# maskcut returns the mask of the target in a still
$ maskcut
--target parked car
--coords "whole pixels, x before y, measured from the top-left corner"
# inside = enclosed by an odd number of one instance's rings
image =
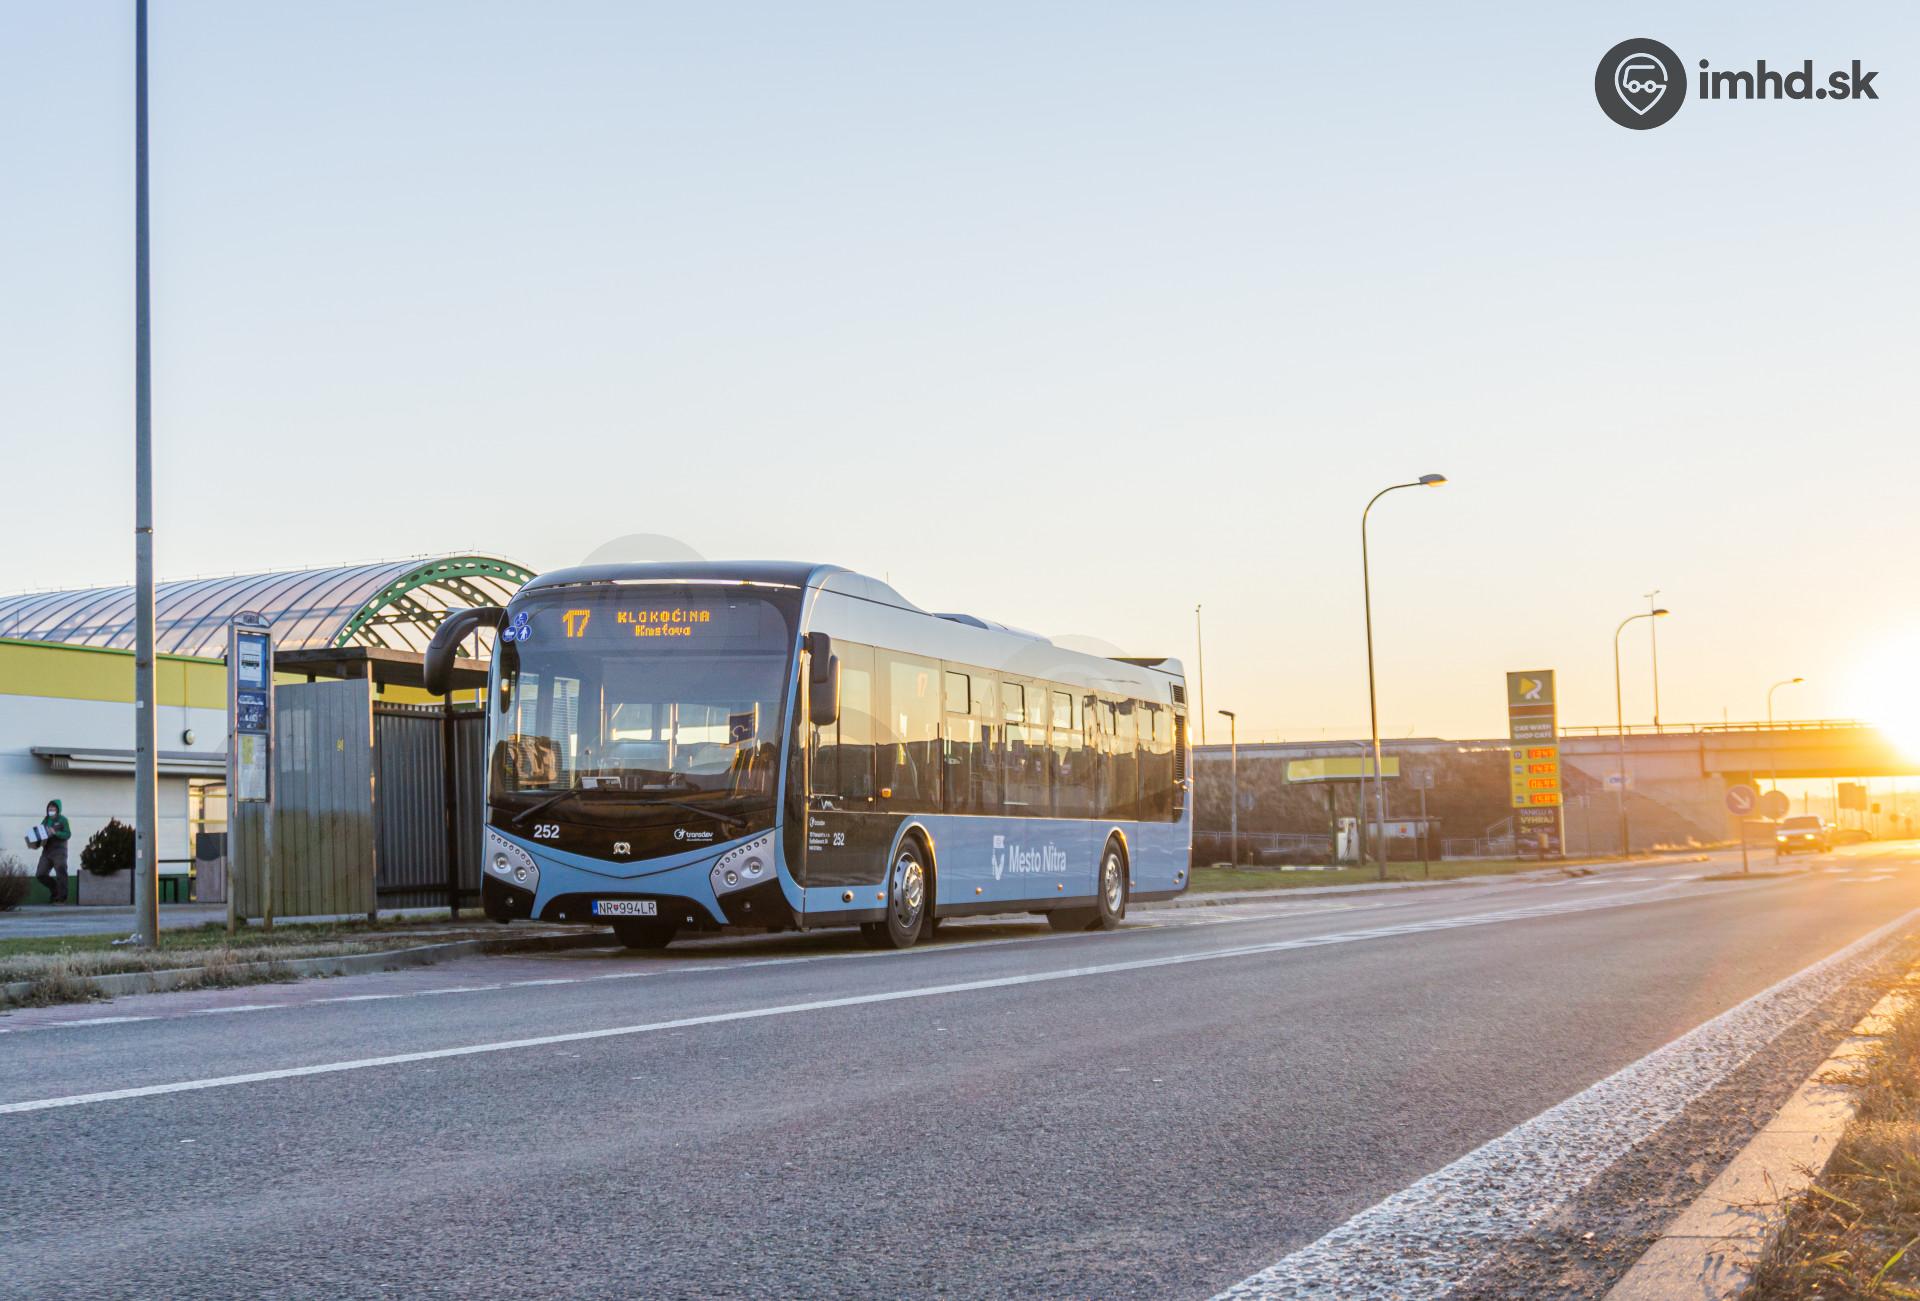
[[[1801,851],[1820,853],[1831,851],[1833,844],[1833,828],[1817,815],[1803,815],[1785,818],[1776,827],[1776,849],[1782,855]]]

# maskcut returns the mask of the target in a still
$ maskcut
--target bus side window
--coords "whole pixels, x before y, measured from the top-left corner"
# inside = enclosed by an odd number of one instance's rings
[[[1085,817],[1092,813],[1092,781],[1091,762],[1074,696],[1069,691],[1051,691],[1052,712],[1050,733],[1054,806],[1057,817]]]
[[[874,790],[873,652],[870,648],[838,641],[834,650],[841,662],[841,714],[837,725],[812,729],[814,746],[811,780],[812,793],[835,797],[841,809],[870,809]]]
[[[940,773],[941,669],[936,662],[890,652],[877,652],[876,658],[887,666],[882,682],[886,693],[885,712],[880,716],[877,774],[881,809],[902,812],[936,812],[940,810]]]
[[[1173,814],[1173,764],[1170,711],[1166,706],[1154,703],[1136,704],[1141,772],[1139,817],[1144,820],[1171,821]]]
[[[979,807],[980,786],[984,775],[981,770],[981,728],[972,715],[974,678],[968,673],[949,670],[945,674],[944,726],[942,743],[944,760],[943,784],[947,811],[954,813],[976,813],[986,811]]]
[[[1005,728],[1004,790],[1006,810],[1009,815],[1031,816],[1046,814],[1044,773],[1040,771],[1040,752],[1033,739],[1033,723],[1039,721],[1037,697],[1031,706],[1036,715],[1030,719],[1028,689],[1024,684],[1010,681],[1000,684]],[[1044,743],[1043,723],[1039,735]]]
[[[1138,816],[1138,764],[1134,701],[1103,701],[1103,720],[1109,723],[1104,814],[1113,819],[1132,819]]]

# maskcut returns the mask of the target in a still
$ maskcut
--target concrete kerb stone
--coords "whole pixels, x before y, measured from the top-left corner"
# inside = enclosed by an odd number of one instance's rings
[[[1140,909],[1214,907],[1245,903],[1264,903],[1341,895],[1385,893],[1451,887],[1469,887],[1518,882],[1564,880],[1571,875],[1566,869],[1550,865],[1522,872],[1459,877],[1441,880],[1359,883],[1328,886],[1299,886],[1276,890],[1212,891],[1137,904]],[[1596,875],[1617,870],[1657,868],[1711,861],[1706,854],[1625,860],[1614,860],[1583,864],[1581,875]]]
[[[1857,1091],[1847,1084],[1909,1001],[1906,991],[1896,990],[1885,995],[1818,1069],[1801,1085],[1783,1107],[1613,1287],[1607,1301],[1730,1301],[1744,1290],[1763,1256],[1785,1224],[1790,1201],[1821,1176],[1857,1108]],[[1908,976],[1920,975],[1919,965]]]
[[[223,973],[240,978],[286,976],[301,978],[362,974],[432,964],[456,958],[502,952],[539,952],[605,946],[612,938],[602,931],[588,931],[577,934],[493,939],[474,939],[419,945],[360,954],[240,963],[222,968]],[[186,967],[75,978],[107,998],[166,991],[198,983],[206,974],[206,967]],[[34,986],[31,980],[0,985],[0,1005],[22,1002]]]

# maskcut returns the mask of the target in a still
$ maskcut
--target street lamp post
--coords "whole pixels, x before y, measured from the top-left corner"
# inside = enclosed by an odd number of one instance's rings
[[[1797,676],[1773,683],[1768,689],[1766,696],[1766,709],[1770,771],[1770,788],[1777,790],[1777,755],[1775,749],[1773,730],[1774,725],[1773,698],[1774,693],[1779,687],[1804,683],[1804,677]]]
[[[153,496],[152,479],[148,155],[147,0],[136,0],[135,67],[135,522],[136,557],[134,715],[135,781],[134,944],[150,948],[158,943],[157,878],[157,771],[155,685],[155,618],[153,564]]]
[[[1200,742],[1203,746],[1206,742],[1206,716],[1204,682],[1204,646],[1201,616],[1202,605],[1195,604],[1197,677],[1199,716],[1200,724]]]
[[[1382,497],[1392,491],[1419,486],[1440,486],[1447,482],[1445,475],[1430,472],[1413,481],[1391,485],[1374,494],[1363,510],[1361,525],[1363,570],[1363,599],[1365,619],[1371,742],[1377,823],[1384,829],[1385,815],[1384,794],[1377,708],[1376,672],[1371,617],[1370,573],[1367,526],[1372,507]],[[1383,845],[1379,855],[1379,879],[1385,881],[1387,874],[1387,858]],[[1366,842],[1363,816],[1362,845]]]
[[[1804,677],[1796,676],[1771,684],[1766,695],[1767,735],[1770,775],[1769,786],[1771,791],[1777,791],[1778,785],[1776,744],[1774,730],[1773,697],[1775,691],[1781,686],[1802,684]],[[1779,862],[1779,842],[1777,834],[1774,838],[1774,862]]]
[[[1660,703],[1657,640],[1657,619],[1650,619],[1649,624],[1653,701],[1653,725],[1656,733],[1660,732]],[[1655,600],[1661,593],[1659,588],[1644,595],[1648,601],[1650,613],[1655,607]]]
[[[1238,818],[1237,732],[1237,714],[1230,710],[1220,710],[1220,714],[1229,720],[1230,732],[1231,804],[1230,817],[1230,858],[1235,868],[1239,867]]]
[[[1614,642],[1614,660],[1616,695],[1616,718],[1618,745],[1617,804],[1621,851],[1623,856],[1631,853],[1629,822],[1625,799],[1627,776],[1620,650],[1620,635],[1629,624],[1640,619],[1654,620],[1669,615],[1666,608],[1656,608],[1647,612],[1627,617],[1617,626]]]

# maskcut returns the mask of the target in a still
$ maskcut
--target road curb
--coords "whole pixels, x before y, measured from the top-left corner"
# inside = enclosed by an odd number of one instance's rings
[[[492,939],[474,939],[422,945],[358,954],[231,964],[218,969],[222,977],[234,977],[234,984],[277,977],[302,978],[361,974],[436,963],[455,958],[505,952],[540,952],[604,946],[611,941],[606,932],[588,931],[579,934]],[[72,977],[106,998],[167,991],[202,984],[209,969],[203,966]],[[0,1006],[21,1003],[33,988],[34,981],[18,981],[0,985]]]
[[[1712,861],[1707,853],[1636,860],[1606,860],[1583,865],[1577,874],[1551,864],[1521,872],[1467,876],[1438,880],[1362,883],[1328,886],[1300,886],[1240,891],[1214,891],[1137,904],[1139,909],[1216,907],[1244,903],[1263,903],[1303,898],[1388,893],[1448,887],[1456,887],[1527,881],[1572,879],[1576,876],[1599,875],[1623,869],[1642,869]]]
[[[1857,1090],[1849,1081],[1915,994],[1897,988],[1885,995],[1694,1202],[1675,1220],[1607,1294],[1607,1301],[1730,1301],[1746,1289],[1757,1266],[1785,1224],[1791,1200],[1820,1178],[1857,1108]],[[1920,977],[1919,965],[1906,978]]]

